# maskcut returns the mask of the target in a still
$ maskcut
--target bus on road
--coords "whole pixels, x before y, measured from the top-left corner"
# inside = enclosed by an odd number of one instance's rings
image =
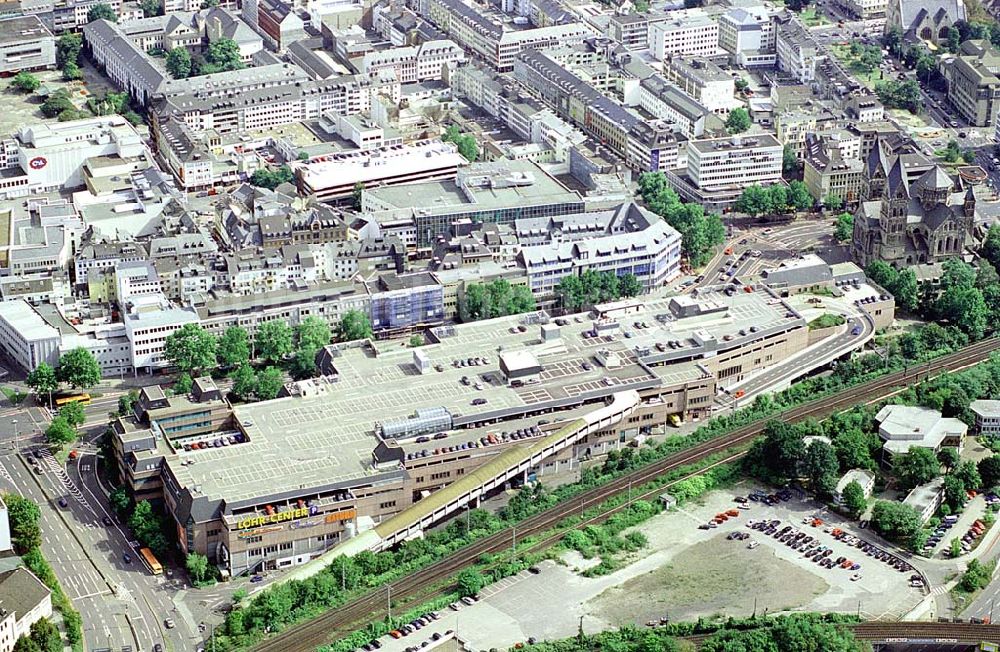
[[[91,396],[86,393],[81,393],[77,394],[62,394],[55,397],[54,403],[57,409],[70,403],[80,403],[83,405],[89,405],[91,402]]]
[[[150,569],[153,575],[159,575],[163,573],[163,568],[149,548],[141,548],[139,552]]]

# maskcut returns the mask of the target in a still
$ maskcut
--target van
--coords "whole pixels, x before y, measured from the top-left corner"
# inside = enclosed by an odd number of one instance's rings
[[[759,546],[759,542],[755,540],[752,540],[749,544],[748,542],[747,548],[752,550]]]

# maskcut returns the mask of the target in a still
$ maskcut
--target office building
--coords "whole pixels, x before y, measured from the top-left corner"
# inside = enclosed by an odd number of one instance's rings
[[[699,102],[711,112],[725,116],[734,108],[744,106],[744,102],[735,97],[735,83],[732,74],[707,59],[699,57],[689,58],[674,56],[664,63],[664,76],[687,94]]]
[[[56,63],[55,37],[36,15],[0,17],[0,74],[13,75],[23,71],[35,71],[54,68]]]
[[[818,45],[809,32],[795,16],[784,16],[778,21],[776,43],[777,66],[780,70],[788,74],[799,83],[806,84],[815,80],[817,64],[820,57],[820,51]]]
[[[58,360],[61,340],[59,330],[47,323],[35,309],[24,300],[0,301],[0,346],[11,360],[28,372],[32,371],[43,362],[55,367]]]
[[[971,40],[962,43],[959,52],[956,56],[946,59],[942,65],[942,73],[947,84],[947,99],[961,118],[971,126],[988,127],[995,125],[1000,114],[1000,51],[993,47],[988,40]]]
[[[360,67],[360,72],[365,75],[374,76],[385,70],[393,70],[399,83],[412,83],[421,81],[440,80],[455,69],[458,65],[465,62],[465,53],[453,42],[448,40],[426,42],[416,46],[407,46],[369,52],[364,55]]]
[[[936,454],[942,448],[951,447],[956,448],[961,452],[964,446],[968,426],[958,419],[942,417],[939,411],[918,406],[896,405],[886,405],[875,416],[879,436],[883,443],[882,463],[891,466],[893,457],[909,452],[914,447],[927,448]]]
[[[719,18],[719,47],[729,54],[734,63],[746,67],[775,66],[776,60],[777,24],[774,11],[762,5],[757,6],[735,7],[730,9]]]
[[[671,56],[702,57],[715,56],[719,51],[719,23],[705,15],[689,13],[683,17],[654,23],[649,26],[648,35],[648,45],[650,53],[658,60],[665,61]]]
[[[977,434],[982,435],[995,435],[1000,434],[1000,401],[981,399],[970,402],[969,408],[975,416],[975,429]]]
[[[682,195],[691,196],[691,200],[710,204],[714,207],[728,206],[735,201],[745,188],[751,185],[768,185],[780,182],[783,147],[771,134],[749,136],[737,136],[688,142],[686,179],[675,185]]]

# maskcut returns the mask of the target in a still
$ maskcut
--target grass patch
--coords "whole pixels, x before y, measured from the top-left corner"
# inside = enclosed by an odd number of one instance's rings
[[[807,27],[814,27],[827,24],[831,21],[823,14],[819,13],[816,7],[808,7],[799,14],[799,17]]]
[[[845,319],[842,315],[830,313],[826,313],[818,317],[808,323],[809,330],[816,330],[840,326],[846,323]]]
[[[18,405],[26,399],[27,395],[12,388],[3,385],[0,390],[7,399],[14,405]]]

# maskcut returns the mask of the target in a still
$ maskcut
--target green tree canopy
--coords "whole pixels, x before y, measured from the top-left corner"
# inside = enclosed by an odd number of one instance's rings
[[[843,243],[848,242],[852,239],[854,219],[850,213],[843,213],[838,216],[835,224],[834,237],[837,241]]]
[[[216,338],[198,324],[188,323],[172,333],[166,338],[163,356],[181,371],[196,374],[202,370],[214,367],[216,363]]]
[[[56,371],[58,379],[74,388],[89,388],[98,384],[101,379],[101,370],[99,364],[91,352],[84,348],[78,347],[62,355]]]
[[[92,6],[89,10],[87,16],[87,23],[92,22],[96,20],[103,19],[113,23],[117,22],[118,16],[110,5],[102,3]]]
[[[485,284],[471,283],[467,285],[458,305],[460,319],[465,322],[523,313],[535,310],[536,306],[534,298],[527,286],[519,284],[513,285],[504,279],[497,279]]]
[[[191,552],[186,555],[185,560],[185,566],[192,579],[196,582],[200,582],[204,580],[208,571],[208,560],[206,556],[195,552]]]
[[[190,76],[192,71],[192,61],[189,51],[184,47],[175,47],[167,53],[165,65],[167,70],[174,79],[184,79]]]
[[[48,618],[41,618],[30,626],[30,637],[38,646],[42,652],[63,652],[63,644],[58,630]]]
[[[475,569],[469,568],[460,572],[457,578],[457,586],[459,593],[463,596],[476,597],[485,584],[485,581],[481,573]]]
[[[76,107],[73,103],[66,89],[58,89],[50,94],[42,104],[40,110],[45,117],[52,118],[56,117],[66,111],[76,111]],[[71,62],[66,65],[71,66],[75,68],[76,64]]]
[[[726,231],[718,214],[706,214],[701,205],[682,203],[676,192],[669,186],[663,173],[643,173],[640,177],[638,183],[640,193],[648,209],[659,215],[682,235],[682,249],[693,266],[700,266],[710,258],[712,250],[724,241]]]
[[[73,443],[76,439],[77,435],[76,431],[70,423],[63,417],[58,416],[52,420],[45,432],[46,441],[50,444],[57,446]]]
[[[906,489],[910,489],[914,487],[931,481],[940,474],[940,463],[934,453],[930,449],[919,447],[913,447],[906,453],[894,456],[893,463],[893,471],[901,486]]]
[[[257,376],[257,384],[254,393],[259,400],[271,400],[277,396],[284,384],[284,378],[281,370],[273,366],[268,366],[261,371]]]
[[[748,112],[745,108],[737,107],[732,110],[726,120],[725,125],[727,132],[732,135],[738,134],[747,131],[751,125],[751,120]]]
[[[210,43],[205,56],[206,61],[211,65],[217,68],[214,72],[238,70],[244,68],[241,58],[239,46],[234,40],[227,38],[218,38]]]
[[[33,92],[39,88],[41,83],[37,77],[27,71],[21,71],[11,80],[11,85],[18,90],[25,93],[29,93]]]
[[[302,322],[296,326],[295,332],[298,348],[315,351],[329,344],[331,340],[331,331],[328,323],[320,318],[313,316],[309,316],[302,320]]]
[[[839,462],[834,449],[831,445],[820,439],[815,439],[810,442],[805,450],[805,454],[802,460],[802,471],[809,480],[814,491],[821,495],[831,495],[835,489],[839,474]]]
[[[293,330],[282,320],[271,320],[264,323],[258,328],[255,339],[256,353],[258,357],[269,362],[278,362],[293,351]]]
[[[41,546],[41,533],[40,524],[41,512],[37,504],[21,495],[7,492],[2,496],[8,511],[8,516],[13,546],[18,555],[22,555]]]
[[[979,461],[977,467],[981,477],[982,486],[986,489],[991,489],[1000,485],[1000,455],[995,454]]]
[[[244,363],[235,369],[230,376],[233,382],[231,392],[240,400],[246,401],[251,400],[256,389],[257,381],[256,374],[253,369],[249,364]]]
[[[81,426],[86,420],[85,410],[83,404],[79,402],[71,402],[61,407],[58,412],[58,416],[65,419],[73,428]]]
[[[344,342],[372,337],[373,333],[371,323],[367,314],[358,310],[348,310],[342,317],[337,329],[337,337],[339,341]]]
[[[225,367],[234,367],[249,362],[251,353],[250,340],[248,333],[244,328],[237,326],[229,326],[219,339],[216,349],[216,354],[219,364]]]
[[[855,516],[861,516],[867,507],[867,503],[862,486],[856,481],[852,480],[844,488],[842,492],[842,497],[845,507]]]
[[[57,40],[56,47],[56,64],[58,69],[63,69],[66,64],[70,62],[77,64],[82,48],[82,35],[78,33],[68,33],[63,35]]]
[[[877,443],[877,438],[856,428],[848,428],[833,439],[833,447],[840,463],[840,470],[844,472],[856,468],[875,470],[875,464],[871,452],[873,448]]]
[[[47,395],[57,390],[58,386],[58,382],[55,371],[50,365],[45,362],[41,362],[36,368],[29,373],[26,379],[26,383],[38,396]]]
[[[900,542],[905,542],[916,534],[921,526],[920,516],[913,507],[901,503],[881,500],[876,502],[873,508],[871,522],[873,528],[880,534],[893,541]]]
[[[259,169],[254,171],[250,178],[250,183],[255,186],[266,188],[272,190],[283,183],[289,183],[293,181],[294,176],[290,168],[286,165],[283,165],[274,171],[264,168]]]
[[[773,209],[771,197],[766,189],[757,184],[753,184],[744,189],[734,206],[734,210],[754,217],[770,213]]]

